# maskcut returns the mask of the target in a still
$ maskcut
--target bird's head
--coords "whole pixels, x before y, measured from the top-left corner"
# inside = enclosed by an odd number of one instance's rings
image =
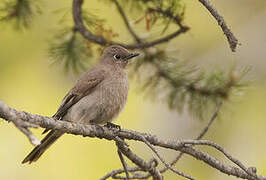
[[[117,65],[122,68],[125,68],[129,61],[131,59],[139,55],[139,53],[132,53],[128,51],[128,50],[121,46],[117,45],[111,45],[105,49],[101,58],[101,62],[111,64],[113,65]]]

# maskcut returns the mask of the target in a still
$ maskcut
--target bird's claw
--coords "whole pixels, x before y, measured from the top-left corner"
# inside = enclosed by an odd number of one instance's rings
[[[110,122],[106,122],[108,123],[104,126],[108,128],[109,129],[113,129],[111,128],[115,129],[118,129],[120,132],[121,128],[119,125],[114,124]]]

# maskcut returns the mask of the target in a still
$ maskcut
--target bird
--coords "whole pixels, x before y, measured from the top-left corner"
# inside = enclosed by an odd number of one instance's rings
[[[101,57],[97,64],[86,72],[79,78],[74,86],[66,95],[63,99],[56,113],[52,117],[57,120],[65,121],[89,125],[116,125],[111,123],[119,115],[126,103],[129,89],[129,82],[127,73],[125,69],[129,62],[129,60],[139,55],[139,53],[131,53],[125,48],[119,45],[112,45],[106,48],[105,48]],[[31,163],[37,161],[46,150],[59,138],[65,133],[59,130],[52,130],[46,129],[44,133],[50,132],[41,140],[41,143],[34,148],[25,158],[21,163]]]

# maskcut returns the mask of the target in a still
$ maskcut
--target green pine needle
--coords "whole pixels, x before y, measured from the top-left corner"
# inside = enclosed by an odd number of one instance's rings
[[[38,4],[40,2],[37,0],[7,0],[1,5],[0,6],[0,21],[3,22],[10,22],[16,30],[20,30],[24,29],[29,28],[32,23],[32,19],[33,19],[35,15],[41,14],[41,10]]]
[[[181,61],[175,58],[168,57],[162,50],[158,50],[152,53],[146,51],[144,58],[137,61],[142,63],[134,64],[134,68],[133,73],[137,71],[141,72],[141,76],[140,81],[143,81],[141,91],[144,92],[153,99],[160,99],[168,104],[169,109],[176,110],[181,113],[186,109],[194,116],[200,119],[206,118],[214,109],[219,102],[224,101],[229,101],[236,95],[240,93],[247,84],[243,80],[249,69],[239,70],[233,65],[228,71],[221,69],[217,69],[212,72],[206,73],[185,61]]]
[[[64,29],[58,32],[50,43],[50,45],[48,51],[49,56],[53,59],[54,62],[63,62],[66,71],[70,71],[71,70],[76,73],[78,73],[82,70],[83,70],[87,67],[89,62],[89,58],[92,56],[92,52],[91,52],[87,42],[80,34],[76,33],[70,29]]]

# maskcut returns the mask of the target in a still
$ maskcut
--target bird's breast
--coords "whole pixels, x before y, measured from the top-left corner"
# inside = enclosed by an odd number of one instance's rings
[[[113,76],[106,79],[104,81],[99,88],[102,89],[98,92],[102,92],[100,94],[100,101],[102,101],[102,104],[105,110],[104,109],[105,114],[110,120],[116,117],[121,111],[124,107],[126,103],[128,94],[129,86],[129,84],[128,79],[126,74],[122,74],[122,75]]]

